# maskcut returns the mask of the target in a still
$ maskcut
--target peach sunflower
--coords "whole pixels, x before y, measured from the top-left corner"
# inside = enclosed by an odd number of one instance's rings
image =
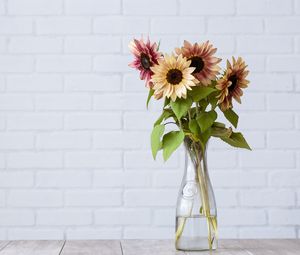
[[[187,90],[191,90],[191,87],[196,86],[197,81],[192,74],[195,69],[194,67],[190,67],[191,61],[186,61],[188,60],[181,55],[177,56],[173,55],[175,54],[169,55],[166,54],[163,59],[158,59],[158,65],[151,67],[153,74],[151,80],[153,82],[154,96],[157,99],[162,98],[160,97],[166,98],[164,97],[171,98],[174,102],[178,96],[178,98],[186,98],[187,94]]]
[[[246,78],[249,72],[246,68],[247,66],[240,56],[237,60],[232,56],[232,65],[227,59],[227,68],[222,78],[217,81],[216,88],[221,91],[218,96],[219,100],[218,102],[223,112],[224,111],[232,107],[232,97],[239,103],[241,103],[241,97],[243,93],[242,89],[247,88],[249,83],[249,82]]]
[[[200,84],[204,86],[208,86],[212,81],[216,79],[216,77],[219,73],[220,68],[217,64],[222,60],[219,58],[213,56],[217,50],[216,48],[213,48],[212,44],[209,43],[209,41],[200,44],[196,43],[193,45],[185,40],[184,42],[184,46],[180,48],[176,48],[175,50],[178,55],[181,54],[189,60],[191,61],[191,67],[195,68],[193,74],[197,80],[199,80]]]
[[[161,58],[161,54],[158,51],[158,45],[155,43],[151,43],[149,39],[148,39],[146,43],[141,38],[140,40],[134,39],[134,40],[130,42],[129,47],[130,51],[131,51],[135,58],[133,62],[128,65],[140,71],[140,79],[146,81],[146,87],[151,88],[152,88],[153,85],[150,80],[153,73],[151,70],[151,67],[158,63],[158,59]]]

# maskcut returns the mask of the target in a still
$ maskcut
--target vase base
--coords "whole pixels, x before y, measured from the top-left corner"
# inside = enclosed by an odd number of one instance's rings
[[[206,217],[197,217],[177,217],[176,223],[177,235],[175,246],[177,250],[190,251],[194,251],[215,250],[217,247],[217,241],[216,236],[214,230],[212,226],[210,226],[210,235],[209,233],[207,224],[208,224]],[[209,240],[209,235],[211,237]]]

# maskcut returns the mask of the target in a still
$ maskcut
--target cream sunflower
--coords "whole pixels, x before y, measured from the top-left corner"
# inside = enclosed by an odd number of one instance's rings
[[[222,60],[219,58],[213,56],[217,50],[216,48],[213,48],[212,44],[209,43],[209,41],[200,44],[196,43],[193,45],[187,41],[184,41],[184,46],[180,48],[176,48],[175,50],[178,55],[181,54],[189,60],[191,61],[191,67],[195,68],[193,74],[198,81],[204,86],[208,86],[216,77],[219,73],[220,68],[217,64]]]
[[[191,61],[186,61],[188,60],[181,55],[177,56],[173,55],[175,54],[169,55],[166,54],[163,59],[158,59],[158,65],[151,67],[153,74],[151,80],[153,82],[154,96],[157,99],[162,98],[160,97],[166,98],[164,97],[171,98],[174,102],[178,96],[178,98],[186,98],[187,94],[187,90],[191,90],[191,87],[196,85],[197,81],[192,74],[195,69],[194,67],[190,67]]]
[[[232,107],[232,99],[233,97],[238,103],[242,103],[240,98],[243,94],[242,88],[243,89],[248,87],[249,82],[246,78],[249,72],[246,68],[247,66],[240,56],[237,60],[232,56],[232,65],[227,59],[227,68],[222,78],[217,81],[216,88],[222,92],[218,95],[220,107],[224,111]]]

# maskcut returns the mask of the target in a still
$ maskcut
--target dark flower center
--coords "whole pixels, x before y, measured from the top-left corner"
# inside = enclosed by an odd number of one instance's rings
[[[150,69],[151,64],[149,56],[144,53],[142,53],[140,57],[141,64],[144,69]]]
[[[230,76],[228,79],[230,82],[231,80],[231,85],[228,87],[229,93],[233,91],[235,89],[238,82],[238,78],[237,75],[233,74],[235,75]]]
[[[204,62],[201,57],[195,56],[193,57],[192,57],[188,60],[191,60],[191,65],[189,66],[194,67],[195,67],[195,71],[194,69],[193,74],[196,73],[200,72],[204,67]]]
[[[181,71],[177,69],[170,69],[167,74],[167,79],[168,83],[172,84],[173,85],[179,84],[182,80],[183,76]]]

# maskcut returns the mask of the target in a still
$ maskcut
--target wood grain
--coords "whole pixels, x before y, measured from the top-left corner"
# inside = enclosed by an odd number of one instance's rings
[[[180,251],[176,251],[173,240],[122,240],[121,243],[123,251],[123,255],[176,255],[182,255],[186,253]]]
[[[65,245],[62,252],[61,251],[61,255],[122,255],[122,251],[120,243],[120,241],[114,240],[87,240],[83,241],[79,240],[81,241],[66,241]]]
[[[0,255],[58,255],[63,247],[64,241],[10,241],[7,246],[3,248],[0,252]]]

